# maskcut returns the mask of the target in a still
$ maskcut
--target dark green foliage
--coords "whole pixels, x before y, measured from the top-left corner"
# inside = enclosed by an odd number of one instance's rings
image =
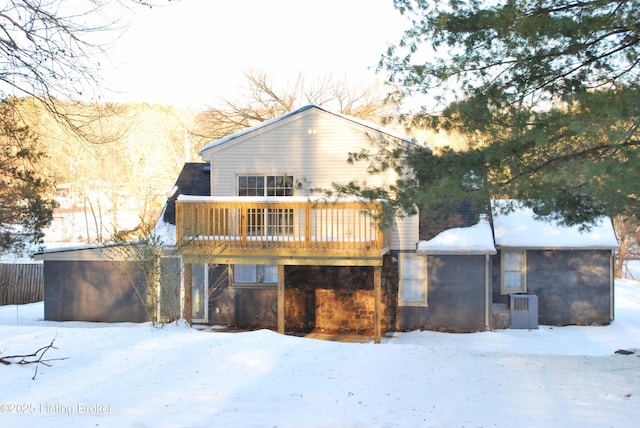
[[[640,1],[501,0],[496,2],[462,1],[436,2],[416,0],[395,0],[395,7],[412,18],[412,28],[408,29],[398,46],[391,46],[379,65],[390,72],[393,80],[408,89],[432,95],[447,105],[440,111],[424,110],[412,119],[429,126],[460,133],[467,138],[471,150],[464,152],[442,151],[435,155],[428,151],[408,156],[417,179],[398,183],[400,197],[410,197],[421,204],[433,197],[447,196],[447,190],[464,191],[471,177],[475,187],[479,178],[493,197],[519,199],[538,209],[542,216],[587,226],[599,215],[640,217],[639,145],[640,89],[638,78],[640,55]]]
[[[38,174],[38,161],[44,156],[37,148],[37,140],[34,134],[19,120],[17,106],[18,100],[8,99],[0,103],[0,252],[5,251],[15,245],[22,246],[27,242],[39,243],[43,237],[42,230],[50,224],[56,202],[46,197],[46,192],[50,190],[50,183]]]
[[[396,216],[414,215],[421,209],[435,215],[445,217],[453,212],[458,213],[464,206],[464,211],[477,214],[488,212],[488,195],[486,191],[486,172],[483,162],[483,152],[472,150],[460,153],[446,147],[434,152],[430,147],[392,139],[385,139],[372,142],[370,149],[364,149],[357,153],[350,153],[349,162],[369,162],[369,174],[375,174],[392,168],[400,178],[394,183],[379,187],[369,187],[357,182],[343,184],[333,183],[333,190],[339,195],[351,195],[355,194],[370,200],[383,199],[388,202],[383,207],[381,222],[387,225]]]

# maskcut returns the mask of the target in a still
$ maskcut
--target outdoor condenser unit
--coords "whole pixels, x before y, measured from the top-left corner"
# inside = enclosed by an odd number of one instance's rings
[[[512,294],[510,296],[510,304],[511,326],[512,329],[538,329],[538,295]]]

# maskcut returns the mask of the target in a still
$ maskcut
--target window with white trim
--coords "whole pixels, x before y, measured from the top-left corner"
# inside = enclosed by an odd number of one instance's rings
[[[293,196],[293,176],[285,175],[268,175],[264,176],[260,175],[242,175],[238,177],[238,196]]]
[[[278,283],[278,265],[272,265],[237,264],[239,265],[233,265],[233,282],[234,286],[247,286],[274,285]]]
[[[503,251],[501,253],[501,294],[505,294],[522,293],[526,292],[526,255],[525,251]]]
[[[259,236],[263,235],[272,236],[285,236],[293,233],[293,210],[284,208],[285,209],[249,209],[247,212],[247,233],[251,236]],[[238,177],[238,196],[293,196],[293,177],[288,175],[277,175],[257,176],[242,175]]]
[[[399,285],[398,304],[401,306],[428,306],[427,293],[428,295],[427,272],[427,258],[423,256],[419,256],[414,254],[399,254]]]

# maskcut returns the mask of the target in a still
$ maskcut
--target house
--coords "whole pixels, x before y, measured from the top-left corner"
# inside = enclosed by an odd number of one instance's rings
[[[597,245],[583,246],[587,239],[564,246],[513,239],[524,236],[516,217],[495,216],[488,199],[485,208],[460,207],[450,214],[422,212],[418,215],[396,219],[391,225],[381,227],[376,219],[385,201],[326,197],[318,189],[330,189],[333,183],[364,182],[372,186],[392,183],[396,178],[394,170],[370,175],[366,162],[347,163],[347,156],[382,141],[417,145],[412,139],[376,125],[310,105],[210,143],[201,149],[202,163],[186,163],[155,230],[165,244],[159,255],[159,290],[156,304],[161,318],[170,320],[181,314],[194,323],[245,328],[269,328],[282,332],[355,332],[373,335],[378,342],[384,332],[429,329],[457,332],[470,332],[510,326],[510,296],[538,297],[540,321],[554,323],[607,324],[613,317],[613,311],[603,311],[613,303],[612,259],[617,244],[610,222],[588,233],[609,233]],[[47,262],[61,262],[55,251],[38,255]],[[85,287],[71,273],[65,287]],[[101,287],[114,287],[106,277]]]
[[[414,144],[411,139],[375,125],[314,106],[308,106],[206,145],[200,152],[205,163],[199,167],[209,171],[210,196],[187,195],[177,190],[178,197],[168,202],[163,219],[165,224],[175,225],[175,241],[183,268],[185,289],[182,293],[191,301],[193,321],[250,328],[266,327],[282,331],[375,331],[377,336],[394,327],[397,274],[387,273],[398,269],[398,252],[414,252],[418,236],[418,218],[398,219],[391,228],[379,229],[376,218],[382,209],[383,201],[364,201],[353,198],[327,198],[315,189],[330,189],[333,183],[364,179],[371,185],[381,185],[396,180],[393,171],[375,175],[368,174],[366,163],[348,164],[347,155],[382,140],[392,140],[399,144]],[[193,163],[185,168],[197,168]]]

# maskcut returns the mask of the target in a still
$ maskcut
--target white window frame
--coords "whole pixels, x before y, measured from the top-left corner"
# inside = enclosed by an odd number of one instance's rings
[[[399,256],[399,279],[398,302],[398,306],[428,306],[427,257],[409,253],[401,253]],[[409,285],[413,285],[413,291],[416,296],[411,298],[404,296],[409,291]],[[414,291],[419,287],[421,288],[419,294]]]
[[[527,289],[526,278],[526,268],[527,270],[526,254],[526,250],[501,250],[501,294],[504,295],[520,293],[526,293]],[[520,273],[520,284],[519,288],[507,287],[506,274],[517,274]],[[520,257],[519,269],[507,265],[509,261],[505,259],[511,255],[519,255]]]
[[[209,282],[209,263],[195,263],[191,265],[191,291],[192,295],[191,299],[192,311],[191,317],[193,322],[202,323],[208,322]],[[196,301],[202,305],[202,313],[200,317],[193,313]],[[197,281],[196,269],[200,271],[200,281]]]
[[[292,175],[284,174],[239,174],[236,179],[238,196],[294,196],[294,179]],[[251,219],[251,226],[247,233],[253,236],[290,236],[293,232],[294,224],[294,209],[281,208],[279,209],[252,209],[247,212],[247,217]],[[259,179],[263,182],[261,187],[248,187],[244,190],[240,184],[243,179],[250,181],[253,179]]]
[[[238,196],[293,196],[295,191],[294,186],[295,181],[293,176],[288,174],[238,174],[236,180],[237,190]],[[257,187],[249,189],[256,191],[251,193],[257,193],[254,195],[241,195],[241,188],[240,184],[241,178],[251,179],[252,178],[262,178],[262,191]],[[277,185],[275,182],[271,187],[269,184],[270,179],[275,180],[283,179],[285,185]]]
[[[261,287],[277,287],[278,281],[278,265],[249,264],[243,264],[241,265],[232,265],[231,274],[231,283],[233,287],[240,288],[246,287],[250,288]],[[241,282],[236,280],[236,272],[235,270],[237,266],[243,266],[244,268],[252,266],[256,269],[256,277],[255,281],[243,281]],[[264,269],[275,269],[275,282],[270,281],[266,281],[267,277],[267,273]]]

